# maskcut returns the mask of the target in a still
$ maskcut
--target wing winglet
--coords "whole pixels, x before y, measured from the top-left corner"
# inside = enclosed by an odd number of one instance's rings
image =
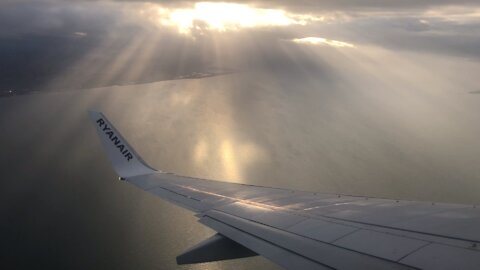
[[[157,171],[147,164],[135,151],[101,112],[89,111],[90,117],[97,131],[99,137],[110,161],[112,164],[117,174],[122,178],[128,178],[134,176],[156,173]]]

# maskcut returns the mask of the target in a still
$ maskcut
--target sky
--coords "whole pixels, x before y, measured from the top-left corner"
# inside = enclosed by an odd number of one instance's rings
[[[196,177],[301,190],[448,203],[480,204],[480,128],[478,119],[480,114],[480,3],[472,0],[403,0],[247,1],[243,2],[4,0],[0,2],[0,167],[3,173],[0,182],[0,268],[94,269],[176,269],[175,256],[214,233],[196,222],[191,213],[117,181],[87,116],[88,109],[102,111],[149,164],[161,170]],[[265,259],[258,258],[179,267],[183,269],[279,269]]]
[[[480,54],[480,6],[477,1],[304,1],[250,1],[239,3],[229,2],[151,1],[76,1],[43,0],[39,1],[2,1],[0,13],[0,52],[2,60],[0,86],[2,93],[10,91],[40,91],[44,89],[78,89],[109,85],[156,81],[190,75],[195,72],[246,70],[266,65],[279,68],[286,63],[306,66],[320,64],[308,58],[306,54],[331,50],[360,57],[367,55],[375,57],[379,50],[427,55],[434,59],[450,58],[454,61],[477,62]]]

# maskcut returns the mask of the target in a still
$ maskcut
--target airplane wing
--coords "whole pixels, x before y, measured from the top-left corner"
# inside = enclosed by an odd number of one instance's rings
[[[122,180],[150,193],[194,212],[200,223],[215,230],[217,234],[193,247],[177,257],[177,263],[182,264],[205,262],[260,255],[287,269],[480,269],[480,209],[475,206],[398,200],[298,191],[251,185],[230,183],[180,176],[155,170],[146,164],[102,113],[90,112],[90,116],[113,167]]]

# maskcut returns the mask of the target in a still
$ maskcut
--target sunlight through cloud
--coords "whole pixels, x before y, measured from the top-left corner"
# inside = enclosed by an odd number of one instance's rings
[[[213,30],[221,32],[248,28],[274,26],[305,25],[311,21],[322,21],[323,17],[317,17],[309,15],[291,14],[283,10],[277,9],[272,9],[256,8],[245,4],[214,2],[198,2],[191,8],[183,8],[173,9],[156,6],[157,16],[156,20],[158,25],[176,27],[181,34],[189,34],[193,31],[206,30]]]
[[[301,38],[293,39],[292,41],[296,43],[302,44],[321,45],[326,45],[334,47],[343,47],[352,48],[356,47],[353,44],[345,42],[334,40],[327,39],[319,37],[304,37],[306,38]]]

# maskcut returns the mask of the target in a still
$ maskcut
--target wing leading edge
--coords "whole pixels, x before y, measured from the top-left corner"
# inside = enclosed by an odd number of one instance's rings
[[[102,143],[117,174],[128,182],[154,195],[195,212],[201,223],[220,233],[177,257],[178,263],[192,263],[248,257],[259,254],[288,269],[480,269],[480,210],[474,206],[393,200],[297,191],[185,177],[158,171],[147,165],[102,113],[89,112]]]

